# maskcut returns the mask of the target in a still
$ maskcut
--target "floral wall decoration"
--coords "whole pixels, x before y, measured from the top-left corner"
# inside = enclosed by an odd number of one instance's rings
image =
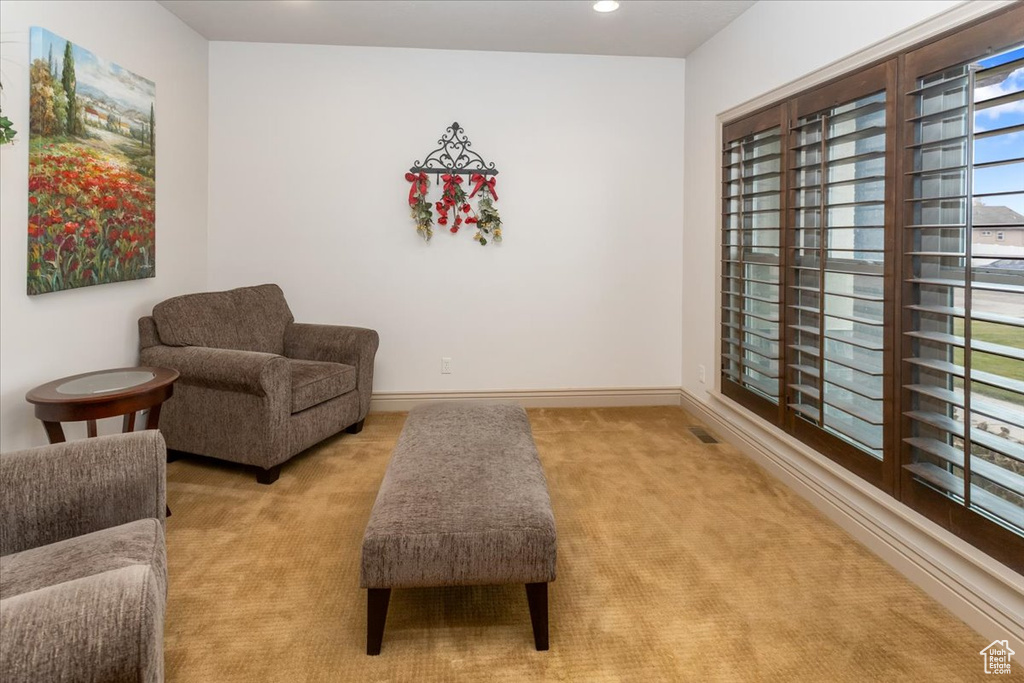
[[[44,29],[33,27],[30,31],[30,67],[28,261],[27,292],[31,295],[155,276],[155,84]]]
[[[483,247],[490,242],[502,242],[501,218],[494,204],[498,199],[495,176],[499,173],[493,163],[487,164],[479,154],[471,149],[472,144],[458,123],[454,122],[438,142],[439,147],[431,152],[422,162],[417,161],[404,178],[411,184],[408,199],[416,229],[423,239],[429,242],[434,232],[434,209],[437,213],[436,224],[456,235],[463,226],[476,228],[473,238]],[[435,202],[430,201],[430,175],[434,175],[436,184],[441,186],[440,199]],[[476,208],[471,202],[476,197]],[[473,188],[466,194],[469,184]]]

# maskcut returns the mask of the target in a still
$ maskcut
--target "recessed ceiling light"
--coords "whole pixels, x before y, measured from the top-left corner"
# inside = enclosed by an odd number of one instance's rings
[[[619,3],[615,0],[599,0],[593,4],[593,9],[598,12],[603,13],[607,13],[615,11],[620,7]]]

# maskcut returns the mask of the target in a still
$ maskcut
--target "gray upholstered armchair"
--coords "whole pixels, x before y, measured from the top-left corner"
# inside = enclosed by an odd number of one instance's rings
[[[163,681],[163,631],[167,585],[164,532],[166,448],[159,431],[147,431],[64,443],[0,455],[0,680],[9,683],[48,681]]]
[[[343,430],[358,434],[369,409],[378,333],[370,329],[295,323],[280,287],[271,284],[225,291],[185,295],[155,305],[152,316],[139,319],[141,360],[144,365],[170,367],[181,373],[172,398],[162,408],[160,426],[170,449],[256,466],[258,482],[271,485],[278,478],[281,464],[303,450]]]

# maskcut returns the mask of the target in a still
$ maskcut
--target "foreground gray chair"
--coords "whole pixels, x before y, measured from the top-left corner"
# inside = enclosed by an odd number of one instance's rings
[[[303,450],[343,430],[358,434],[370,407],[375,354],[380,340],[373,329],[296,323],[279,286],[270,284],[227,291],[183,295],[155,305],[153,315],[139,319],[140,354],[143,365],[170,367],[181,373],[172,397],[162,407],[160,427],[170,449],[256,466],[258,482],[269,485],[278,479],[281,464]]]
[[[0,679],[6,683],[49,681],[163,681],[163,632],[167,584],[164,534],[166,449],[158,431],[143,432],[90,439],[0,455]]]

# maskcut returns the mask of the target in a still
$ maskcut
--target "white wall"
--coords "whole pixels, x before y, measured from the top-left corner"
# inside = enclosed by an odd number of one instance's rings
[[[7,450],[46,443],[44,431],[24,399],[25,392],[37,384],[69,374],[137,363],[137,319],[163,298],[206,287],[207,157],[207,41],[155,2],[21,2],[4,0],[0,5],[0,73],[3,85],[3,110],[19,131],[16,144],[0,148],[0,335],[0,449]],[[26,295],[28,133],[28,27],[41,26],[157,83],[156,109],[160,124],[157,155],[157,276],[152,279],[98,286],[31,297]],[[65,429],[70,439],[84,434],[81,423]],[[101,422],[102,431],[118,431],[119,420]]]
[[[719,190],[716,186],[716,168],[720,161],[716,139],[716,115],[845,57],[961,3],[947,0],[810,2],[773,0],[759,2],[686,58],[686,146],[683,239],[683,271],[684,275],[682,388],[702,400],[713,386],[719,363],[716,345],[716,270],[720,241],[716,226]],[[706,366],[707,384],[699,383],[698,365]]]
[[[368,326],[380,331],[375,391],[421,391],[676,386],[680,385],[684,64],[682,60],[234,43],[210,45],[210,286],[221,288],[271,281],[281,284],[298,320]],[[475,149],[497,164],[504,244],[482,248],[464,231],[455,236],[438,231],[429,246],[419,239],[408,216],[406,170],[430,151],[445,128],[455,120],[465,127]],[[453,357],[454,374],[440,375],[440,357]]]

